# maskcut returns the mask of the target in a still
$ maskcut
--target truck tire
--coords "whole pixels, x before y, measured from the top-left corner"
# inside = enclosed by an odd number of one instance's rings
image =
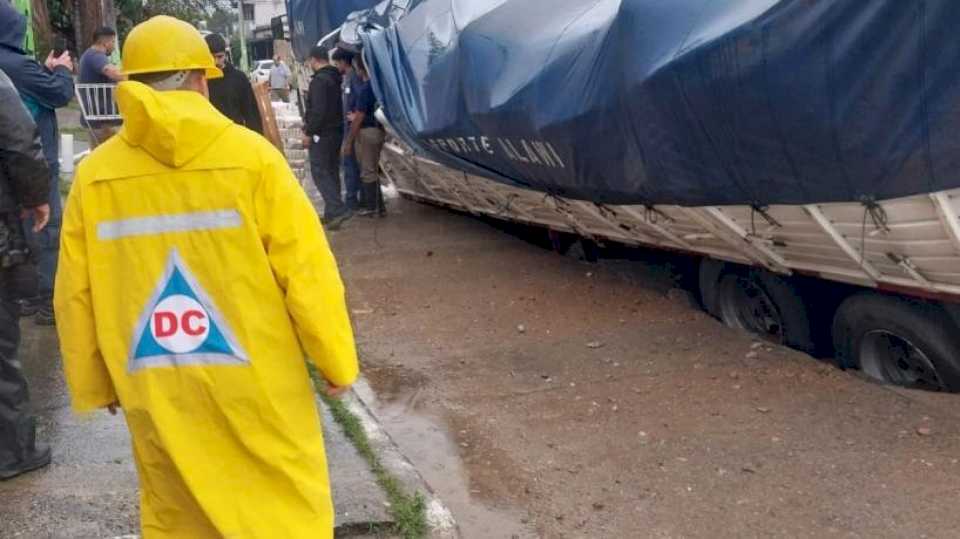
[[[849,297],[837,310],[833,325],[833,338],[837,361],[842,368],[858,368],[871,378],[885,383],[927,390],[960,392],[960,339],[956,336],[957,327],[941,307],[934,304],[871,293],[862,293]]]
[[[721,318],[718,299],[720,279],[727,265],[726,263],[710,258],[703,258],[700,262],[698,270],[698,280],[699,300],[701,305],[705,312],[718,319]]]
[[[730,272],[722,276],[718,289],[717,302],[721,320],[729,327],[740,329],[753,333],[777,343],[789,346],[805,352],[814,352],[815,346],[807,307],[800,295],[788,281],[774,274],[761,270],[748,270],[739,272]]]

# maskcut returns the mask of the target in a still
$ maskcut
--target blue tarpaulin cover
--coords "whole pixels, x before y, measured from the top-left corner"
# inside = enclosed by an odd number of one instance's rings
[[[698,205],[803,203],[881,199],[960,187],[960,41],[954,37],[960,25],[960,1],[940,0],[424,0],[393,24],[361,33],[376,92],[391,126],[413,148],[444,164],[503,182],[595,202]]]

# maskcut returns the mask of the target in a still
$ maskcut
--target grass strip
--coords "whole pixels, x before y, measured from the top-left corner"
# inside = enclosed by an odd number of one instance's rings
[[[326,384],[311,365],[310,372],[314,384],[335,420],[341,427],[348,438],[368,465],[378,483],[385,493],[390,504],[389,510],[394,520],[393,528],[389,531],[405,539],[421,539],[427,535],[426,506],[422,493],[417,492],[412,495],[406,492],[399,480],[389,473],[372,447],[361,422],[347,407],[342,401],[326,397],[323,393]]]

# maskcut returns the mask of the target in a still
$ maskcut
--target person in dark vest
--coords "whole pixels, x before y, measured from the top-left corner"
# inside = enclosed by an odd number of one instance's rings
[[[209,93],[210,100],[216,109],[236,123],[244,126],[258,133],[263,134],[261,117],[250,81],[244,74],[233,66],[228,59],[225,39],[219,34],[208,34],[205,39],[218,67],[223,71],[223,78],[208,81]]]

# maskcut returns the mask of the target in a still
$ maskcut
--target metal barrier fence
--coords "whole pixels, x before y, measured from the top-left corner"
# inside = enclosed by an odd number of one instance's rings
[[[87,121],[116,121],[121,119],[115,98],[116,84],[75,84],[76,96],[81,108],[83,119]]]
[[[81,124],[88,129],[93,147],[103,142],[114,132],[110,126],[115,126],[122,121],[115,97],[116,84],[109,83],[105,84],[85,84],[75,84],[75,93],[81,109],[82,119]]]

